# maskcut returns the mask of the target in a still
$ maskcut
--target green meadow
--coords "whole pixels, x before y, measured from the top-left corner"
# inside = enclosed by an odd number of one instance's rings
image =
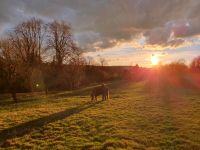
[[[118,82],[108,83],[110,90],[110,99],[102,102],[100,96],[97,103],[91,103],[89,95],[92,87],[84,88],[77,91],[69,92],[58,92],[50,93],[47,97],[42,93],[18,94],[20,101],[16,104],[12,102],[8,95],[1,95],[0,106],[0,149],[44,149],[101,150],[165,150],[200,150],[200,92],[196,90],[175,88],[168,87],[164,89],[157,88],[153,89],[147,87],[145,82],[130,83]]]

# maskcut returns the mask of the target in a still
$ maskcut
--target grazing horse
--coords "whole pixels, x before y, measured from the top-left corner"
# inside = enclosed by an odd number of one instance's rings
[[[91,94],[91,98],[92,102],[93,100],[97,101],[97,96],[102,95],[102,100],[108,100],[109,98],[109,88],[107,87],[103,84],[102,85],[93,89]]]

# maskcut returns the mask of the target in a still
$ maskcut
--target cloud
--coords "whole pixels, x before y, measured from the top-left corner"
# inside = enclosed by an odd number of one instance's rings
[[[188,35],[189,30],[190,26],[189,22],[179,21],[180,22],[176,22],[172,21],[174,22],[169,22],[164,25],[166,26],[154,28],[145,32],[143,35],[146,39],[146,44],[153,45],[159,45],[165,47],[171,46],[172,47],[176,47],[184,43],[186,41],[182,38]]]
[[[176,47],[185,44],[185,38],[197,35],[200,33],[199,23],[200,24],[200,0],[122,0],[71,0],[0,0],[0,26],[10,24],[14,25],[20,21],[26,19],[31,16],[37,16],[49,20],[58,19],[65,20],[71,24],[73,29],[75,39],[76,39],[80,46],[87,50],[92,50],[105,49],[116,46],[120,43],[132,41],[139,35],[143,35],[147,41],[143,44],[152,45],[157,45],[165,47],[167,46]],[[0,28],[0,32],[6,29],[4,28]]]

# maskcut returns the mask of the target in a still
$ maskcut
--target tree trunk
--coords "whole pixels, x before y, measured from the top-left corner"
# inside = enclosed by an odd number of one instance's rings
[[[11,95],[15,103],[17,103],[18,102],[16,94],[16,92],[17,91],[13,90],[11,91]]]

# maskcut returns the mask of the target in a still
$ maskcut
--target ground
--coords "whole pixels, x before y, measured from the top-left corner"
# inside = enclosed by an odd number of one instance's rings
[[[159,89],[153,90],[148,87],[145,82],[129,83],[115,82],[109,85],[111,89],[110,99],[107,101],[99,101],[96,103],[91,103],[89,95],[90,87],[72,92],[56,92],[46,96],[37,93],[24,95],[20,96],[21,101],[17,104],[13,104],[11,100],[5,96],[1,95],[0,106],[0,139],[1,149],[74,149],[86,149],[98,149],[105,150],[120,149],[157,150],[161,149],[166,150],[191,150],[200,150],[200,92],[197,90],[174,88],[169,87],[161,92]]]

